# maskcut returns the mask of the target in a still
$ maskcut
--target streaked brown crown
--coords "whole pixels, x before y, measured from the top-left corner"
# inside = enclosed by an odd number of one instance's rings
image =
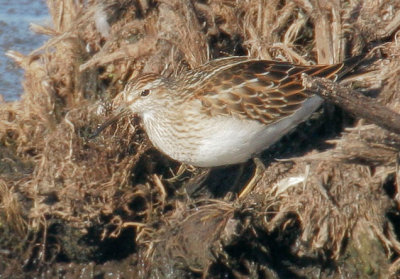
[[[299,109],[303,102],[313,94],[303,88],[301,74],[305,73],[311,76],[318,76],[336,80],[344,68],[344,64],[305,66],[294,65],[290,63],[284,62],[261,60],[252,60],[242,57],[232,57],[213,61],[183,75],[180,84],[184,83],[186,99],[198,99],[202,101],[204,112],[210,115],[231,115],[242,118],[249,118],[260,121],[265,124],[269,124],[292,114]]]

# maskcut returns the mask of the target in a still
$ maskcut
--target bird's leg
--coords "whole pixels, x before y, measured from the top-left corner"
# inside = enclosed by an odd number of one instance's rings
[[[163,180],[169,181],[167,182],[172,183],[173,183],[182,179],[183,178],[186,171],[193,173],[196,171],[196,167],[182,163],[179,167],[176,173],[171,169],[170,170],[172,177]]]
[[[184,188],[188,196],[190,197],[196,193],[204,187],[204,183],[208,177],[210,173],[211,169],[209,168],[199,168],[195,170],[195,175],[186,182],[185,183],[183,188]]]
[[[203,183],[207,178],[211,169],[209,168],[198,168],[191,165],[185,164],[182,163],[176,173],[171,170],[173,176],[164,180],[170,183],[183,182],[183,188],[186,194],[190,197],[194,193],[198,191],[203,185]],[[186,172],[190,172],[189,176]]]
[[[258,182],[261,178],[262,173],[265,171],[265,166],[262,162],[258,157],[256,157],[252,159],[254,163],[256,168],[255,169],[254,174],[250,180],[244,187],[239,194],[238,198],[241,199],[242,199],[248,195],[253,189],[254,187]]]

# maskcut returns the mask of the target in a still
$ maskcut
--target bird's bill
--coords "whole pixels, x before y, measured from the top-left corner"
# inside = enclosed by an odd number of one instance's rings
[[[92,139],[96,137],[105,129],[116,122],[121,118],[129,113],[129,108],[127,107],[119,107],[111,117],[105,121],[102,125],[98,127],[95,131],[90,137],[90,139]]]

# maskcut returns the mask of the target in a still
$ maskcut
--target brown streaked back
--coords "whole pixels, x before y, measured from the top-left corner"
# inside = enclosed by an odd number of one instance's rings
[[[219,62],[218,60],[205,65],[200,69],[202,74],[197,75],[198,82],[191,97],[200,99],[203,105],[204,110],[210,115],[230,115],[242,118],[248,118],[260,121],[265,124],[269,124],[291,115],[297,111],[305,100],[309,98],[313,93],[306,91],[302,84],[302,72],[312,76],[325,77],[336,81],[345,67],[344,63],[329,65],[301,66],[285,62],[262,60],[252,60],[235,57],[229,64],[229,59],[226,58]]]

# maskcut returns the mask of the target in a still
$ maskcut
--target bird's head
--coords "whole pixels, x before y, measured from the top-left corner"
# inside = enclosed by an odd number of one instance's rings
[[[103,130],[123,117],[130,114],[136,114],[142,117],[146,114],[150,114],[159,109],[164,109],[168,102],[170,95],[170,91],[168,87],[168,80],[165,78],[157,74],[145,74],[128,82],[123,91],[117,95],[113,101],[113,107],[115,108],[111,117],[102,124],[95,132],[92,136],[92,138],[100,134]]]

